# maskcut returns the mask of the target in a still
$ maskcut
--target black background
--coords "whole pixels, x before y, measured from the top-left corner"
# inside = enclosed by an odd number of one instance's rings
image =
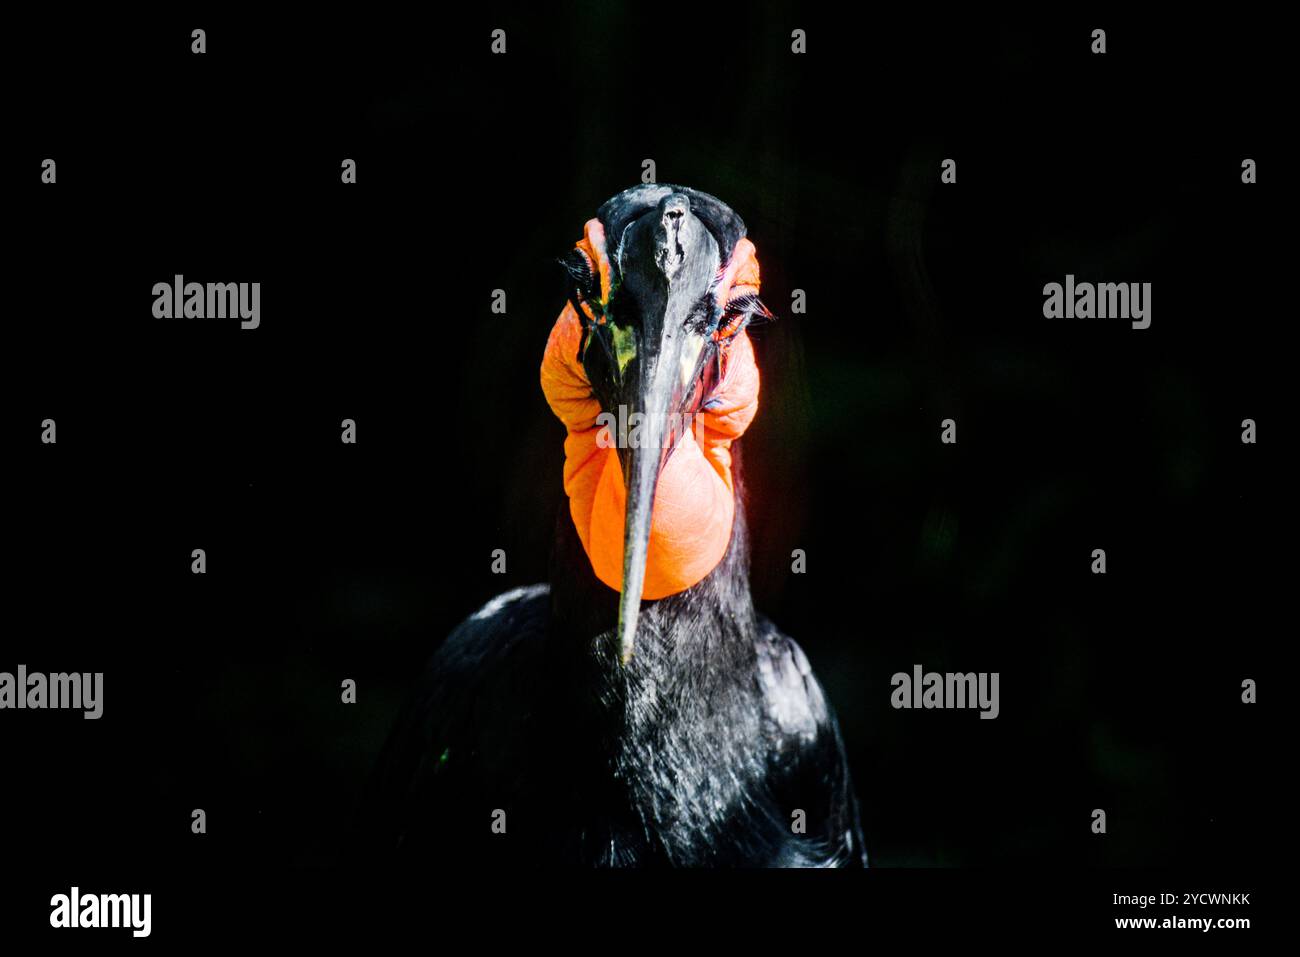
[[[1091,867],[1199,867],[1237,890],[1274,856],[1279,755],[1270,736],[1278,685],[1287,494],[1281,484],[1283,329],[1279,184],[1284,178],[1280,40],[1267,23],[1143,23],[1122,16],[885,18],[772,4],[727,9],[589,6],[235,20],[199,15],[31,20],[13,29],[5,161],[9,293],[4,354],[9,460],[9,607],[0,670],[105,672],[105,717],[30,711],[0,713],[6,879],[26,875],[10,925],[47,926],[49,893],[139,887],[160,896],[197,880],[247,888],[250,899],[355,881],[348,857],[354,801],[415,672],[452,626],[497,592],[544,579],[561,488],[562,436],[536,381],[544,342],[564,299],[556,265],[598,205],[656,161],[658,179],[712,191],[745,217],[778,322],[753,332],[764,389],[758,418],[743,441],[757,605],[805,647],[842,719],[873,865],[999,868],[993,884]],[[1001,716],[891,709],[890,676],[920,662],[927,670],[1000,672]],[[189,281],[261,281],[263,323],[152,319],[152,285],[180,273]],[[1069,273],[1084,281],[1152,282],[1152,324],[1042,318],[1042,286]],[[870,886],[899,907],[918,896],[874,885],[816,884],[818,897]],[[455,880],[432,860],[420,879],[437,888]],[[1245,677],[1261,681],[1261,704],[1240,703]],[[940,419],[957,419],[958,445],[939,444]],[[358,161],[358,185],[338,182],[344,156]],[[342,418],[358,421],[358,445],[339,443]],[[943,158],[958,160],[957,185],[938,183]],[[206,906],[187,898],[175,913],[208,921]],[[790,54],[791,29],[808,30],[808,54]],[[58,445],[38,441],[44,417],[58,420]],[[207,550],[208,574],[190,574],[191,548]],[[1107,28],[1109,53],[1088,52],[1095,26]],[[1258,161],[1260,183],[1240,183],[1242,158]],[[1107,549],[1108,574],[1090,574],[1092,548]],[[58,160],[58,184],[39,183],[44,157]],[[791,549],[807,551],[808,574],[790,575]],[[1239,441],[1245,417],[1259,422],[1259,445]],[[490,32],[507,30],[508,54],[490,55]],[[339,703],[342,679],[357,680],[358,704]],[[207,29],[207,54],[190,54],[192,28]],[[1107,810],[1108,834],[1091,834],[1091,809]],[[191,809],[207,811],[208,834],[190,833]],[[806,290],[808,313],[790,314],[791,290]],[[494,548],[506,549],[508,574],[490,573]],[[507,315],[489,312],[496,288],[507,291]]]

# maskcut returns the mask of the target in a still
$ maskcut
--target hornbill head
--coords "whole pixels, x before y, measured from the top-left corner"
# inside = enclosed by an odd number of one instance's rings
[[[622,661],[630,660],[645,581],[647,555],[659,476],[688,428],[719,382],[726,343],[756,316],[769,316],[755,293],[732,297],[727,268],[740,248],[752,257],[743,222],[728,206],[712,196],[686,187],[652,184],[631,188],[606,201],[596,213],[603,228],[605,261],[598,263],[579,247],[562,261],[573,281],[571,299],[586,329],[579,355],[593,394],[604,412],[636,427],[625,439],[620,430],[617,452],[626,496],[623,530],[623,558],[617,629]]]

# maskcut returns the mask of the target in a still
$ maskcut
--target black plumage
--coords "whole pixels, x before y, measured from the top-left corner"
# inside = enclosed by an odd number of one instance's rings
[[[365,816],[369,837],[382,849],[442,865],[527,866],[864,866],[866,859],[857,808],[837,721],[800,647],[754,610],[749,588],[748,546],[737,454],[733,473],[738,501],[729,547],[721,563],[696,585],[661,600],[642,602],[635,620],[635,653],[625,662],[619,654],[620,596],[593,573],[566,509],[558,520],[550,583],[500,595],[456,628],[433,657],[396,723],[371,782]],[[719,201],[689,190],[689,208],[705,222],[711,235],[733,245],[744,232],[743,223]],[[612,235],[620,235],[637,213],[616,196],[600,213]]]

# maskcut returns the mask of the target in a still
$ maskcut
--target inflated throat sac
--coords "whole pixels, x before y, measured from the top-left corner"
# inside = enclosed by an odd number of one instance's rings
[[[681,592],[703,580],[725,556],[730,540],[736,505],[731,468],[731,443],[744,433],[758,409],[759,377],[749,336],[742,330],[727,340],[722,352],[722,372],[717,386],[678,441],[659,476],[653,508],[642,599],[653,600]],[[615,440],[597,419],[602,412],[578,357],[584,334],[583,321],[570,303],[563,310],[551,331],[541,369],[541,383],[549,406],[566,427],[564,484],[574,525],[597,578],[612,589],[621,591],[626,495]],[[717,292],[720,299],[758,293],[758,270],[752,243],[742,238],[730,260]],[[601,224],[597,218],[587,223],[585,238],[579,245],[600,268],[603,296],[608,297],[608,268]]]

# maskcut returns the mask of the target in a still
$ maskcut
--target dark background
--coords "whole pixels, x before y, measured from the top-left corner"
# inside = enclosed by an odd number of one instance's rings
[[[1277,700],[1288,495],[1279,479],[1284,324],[1278,187],[1285,175],[1278,33],[1262,23],[1143,23],[1116,14],[1048,19],[861,16],[768,2],[742,8],[587,6],[346,17],[34,20],[13,30],[5,161],[9,302],[3,360],[9,440],[9,607],[0,670],[105,672],[105,717],[33,711],[0,713],[7,855],[52,876],[29,886],[43,924],[47,897],[81,874],[157,887],[162,873],[314,874],[346,861],[354,800],[417,669],[456,623],[500,590],[545,579],[561,483],[563,429],[545,407],[536,372],[564,291],[555,265],[605,198],[639,180],[643,158],[654,158],[659,180],[713,192],[745,217],[778,322],[753,332],[764,386],[758,419],[744,438],[756,604],[805,647],[842,720],[874,865],[1051,868],[1201,866],[1250,873],[1272,856],[1278,755],[1269,733]],[[1000,671],[1001,715],[891,709],[890,676],[917,663],[936,671]],[[179,272],[189,281],[261,281],[262,325],[151,318],[152,285]],[[1084,281],[1152,282],[1153,324],[1042,318],[1042,286],[1069,273]],[[1244,677],[1261,681],[1261,704],[1239,702]],[[42,418],[58,420],[58,445],[39,444]],[[358,161],[358,185],[339,184],[342,158]],[[358,445],[338,442],[343,417],[358,421]],[[958,184],[939,185],[943,158],[958,160]],[[58,160],[58,185],[39,184],[44,157]],[[1259,422],[1259,445],[1239,442],[1244,417]],[[1089,53],[1093,27],[1108,30],[1108,54]],[[791,29],[808,30],[808,54],[790,54]],[[1239,182],[1243,157],[1258,161],[1259,184]],[[945,417],[958,420],[958,445],[938,442]],[[808,574],[790,575],[791,549],[806,549]],[[191,809],[206,809],[208,835],[190,834]],[[189,53],[193,27],[207,29],[207,55]],[[489,54],[493,28],[507,30],[508,54]],[[339,703],[342,679],[358,681],[358,704]],[[207,549],[207,575],[189,573],[194,547]],[[1108,834],[1091,834],[1091,809],[1107,810]],[[1088,571],[1096,547],[1107,549],[1108,575]],[[789,314],[794,288],[807,291],[807,315]],[[490,574],[494,548],[506,549],[508,574]],[[507,290],[508,314],[489,312],[495,288]]]

